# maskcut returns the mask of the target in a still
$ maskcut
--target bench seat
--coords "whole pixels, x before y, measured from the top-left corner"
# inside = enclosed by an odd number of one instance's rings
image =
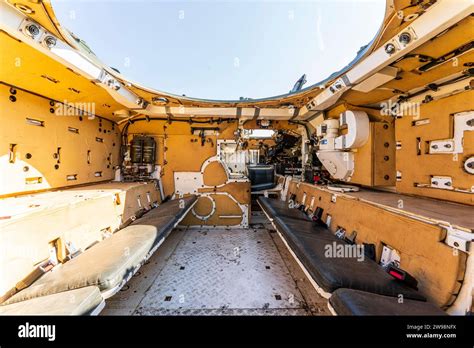
[[[406,299],[400,302],[398,298],[388,296],[378,295],[371,293],[350,289],[338,289],[333,294],[329,301],[331,306],[338,315],[388,315],[395,316],[418,315],[428,316],[431,315],[448,315],[433,303]]]
[[[322,294],[329,297],[331,293],[340,288],[346,288],[360,290],[372,293],[395,297],[402,295],[406,298],[425,301],[425,297],[416,290],[405,285],[394,279],[377,263],[365,256],[358,255],[354,252],[350,255],[343,257],[328,254],[330,250],[334,252],[345,247],[350,247],[348,243],[336,237],[331,231],[319,224],[299,218],[291,218],[292,213],[283,211],[281,215],[269,214],[273,219],[274,224],[285,240],[290,248],[317,284],[326,294]],[[268,206],[272,207],[274,211],[283,210],[279,201],[270,199],[259,200],[263,209],[271,210]],[[300,210],[292,209],[298,212]]]
[[[272,219],[278,216],[282,217],[284,216],[289,217],[300,220],[307,221],[311,221],[311,219],[303,212],[297,209],[290,209],[287,202],[275,199],[264,197],[258,197],[258,202],[261,207],[267,215],[271,217]]]
[[[127,227],[115,233],[109,238],[92,246],[81,254],[69,261],[56,267],[52,271],[45,274],[30,286],[11,297],[1,305],[5,305],[84,287],[95,286],[99,288],[104,298],[108,298],[117,292],[151,255],[171,231],[173,228],[196,201],[196,197],[188,197],[185,202],[184,206],[180,207],[176,201],[169,201],[150,211]]]
[[[164,203],[158,207],[160,209],[154,214],[161,216],[171,216],[176,217],[176,221],[181,220],[188,211],[194,205],[198,198],[194,195],[185,197],[173,199]],[[151,216],[155,209],[153,209],[142,217]],[[159,210],[159,214],[157,213]]]
[[[0,315],[97,315],[105,304],[99,289],[95,286],[91,286],[40,297],[4,306],[0,306]]]

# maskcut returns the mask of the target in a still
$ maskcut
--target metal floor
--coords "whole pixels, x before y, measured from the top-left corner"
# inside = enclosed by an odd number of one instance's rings
[[[174,231],[152,257],[118,294],[106,301],[106,307],[101,315],[301,315],[328,314],[324,301],[309,284],[291,256],[278,250],[283,247],[277,234],[272,231],[265,222],[265,218],[258,214],[254,214],[252,222],[257,223],[248,229],[227,229],[179,228]]]

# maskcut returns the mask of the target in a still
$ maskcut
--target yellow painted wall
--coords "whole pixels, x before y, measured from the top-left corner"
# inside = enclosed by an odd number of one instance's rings
[[[62,104],[54,104],[48,99],[40,97],[24,91],[0,84],[0,197],[14,193],[34,191],[108,180],[114,178],[114,167],[119,164],[120,137],[118,127],[110,121],[98,118],[91,119],[86,116],[80,116],[80,111],[74,110],[61,113]],[[27,118],[42,122],[43,126],[28,125]],[[66,180],[69,175],[76,175],[76,180]],[[12,156],[10,152],[11,145],[15,143]],[[78,132],[71,132],[74,128]]]
[[[421,105],[419,120],[429,119],[429,124],[417,126],[412,125],[414,118],[410,116],[405,116],[396,120],[396,140],[401,142],[401,148],[396,152],[397,162],[397,170],[401,172],[403,178],[396,184],[397,192],[424,196],[467,204],[474,205],[474,194],[458,192],[448,190],[418,187],[414,184],[429,184],[432,176],[452,176],[453,187],[469,190],[474,186],[474,175],[464,172],[463,165],[465,159],[474,154],[474,131],[464,132],[463,144],[464,152],[456,155],[450,154],[426,154],[426,141],[449,139],[453,137],[453,130],[454,124],[452,114],[467,111],[474,110],[474,91],[468,91],[446,98]],[[421,150],[419,156],[417,152],[417,138],[420,138]]]

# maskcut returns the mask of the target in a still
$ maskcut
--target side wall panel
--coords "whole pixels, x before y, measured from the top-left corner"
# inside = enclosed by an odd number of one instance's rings
[[[114,178],[114,168],[118,163],[120,140],[118,128],[110,121],[96,117],[92,119],[86,116],[81,116],[82,121],[78,110],[64,110],[61,103],[51,104],[50,100],[16,89],[12,89],[8,86],[0,84],[0,142],[0,197],[22,192],[29,192],[108,180]],[[40,126],[28,124],[27,119],[40,124]],[[69,176],[76,180],[67,180]]]

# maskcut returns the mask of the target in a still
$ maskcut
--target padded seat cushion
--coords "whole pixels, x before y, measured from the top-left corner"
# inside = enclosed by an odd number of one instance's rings
[[[90,315],[103,301],[100,291],[97,287],[92,286],[45,296],[3,306],[0,306],[0,315]]]
[[[112,290],[129,278],[145,259],[149,257],[158,243],[170,233],[174,225],[196,201],[196,196],[191,196],[184,199],[184,206],[180,208],[178,200],[169,201],[157,207],[135,221],[129,226],[115,233],[109,238],[91,247],[78,256],[44,275],[30,286],[11,297],[3,304],[8,304],[88,286],[97,286],[102,292]]]
[[[113,289],[127,279],[151,251],[160,238],[159,228],[149,225],[139,225],[135,226],[129,226],[114,234],[109,238],[93,246],[73,259],[47,273],[31,285],[8,299],[5,303],[12,303],[88,286],[97,286],[102,291]]]
[[[271,217],[274,218],[278,216],[283,217],[283,216],[301,220],[312,221],[306,214],[299,210],[294,208],[289,208],[287,202],[282,201],[278,199],[273,199],[260,196],[262,197],[258,197],[258,201],[263,210]]]
[[[400,304],[398,298],[379,295],[351,289],[339,289],[335,291],[330,299],[330,303],[338,315],[389,315],[393,316],[406,315],[448,315],[433,303],[405,299]]]
[[[162,216],[157,208],[155,208],[140,218],[134,221],[130,226],[152,226],[156,228],[158,235],[165,235],[167,231],[172,231],[174,224],[177,222],[178,218],[170,215],[166,216]]]
[[[395,297],[401,294],[405,297],[422,301],[426,298],[415,290],[393,279],[382,267],[372,260],[364,256],[363,258],[354,251],[350,256],[347,252],[344,257],[338,256],[337,251],[351,245],[338,238],[327,229],[315,223],[301,221],[285,217],[275,217],[275,224],[293,251],[320,287],[326,292],[332,293],[339,288],[350,288]],[[332,255],[327,254],[328,250],[334,251]]]
[[[173,200],[168,201],[162,204],[157,208],[152,210],[148,213],[143,216],[145,216],[155,211],[160,216],[174,216],[178,218],[176,219],[181,219],[188,210],[193,206],[197,199],[195,195],[185,197],[181,198],[177,198]],[[184,206],[180,207],[180,201],[182,201]]]
[[[166,228],[171,227],[183,218],[187,211],[194,205],[197,200],[196,196],[193,195],[188,197],[182,198],[183,202],[182,207],[180,207],[180,199],[171,200],[166,202],[154,209],[146,213],[140,218],[133,222],[132,225],[146,224],[150,224],[156,226],[162,226],[162,228]]]
[[[260,164],[258,165],[249,165],[247,168],[248,174],[251,184],[251,191],[254,192],[274,188],[276,185],[274,177],[275,170],[273,165],[266,165]]]

